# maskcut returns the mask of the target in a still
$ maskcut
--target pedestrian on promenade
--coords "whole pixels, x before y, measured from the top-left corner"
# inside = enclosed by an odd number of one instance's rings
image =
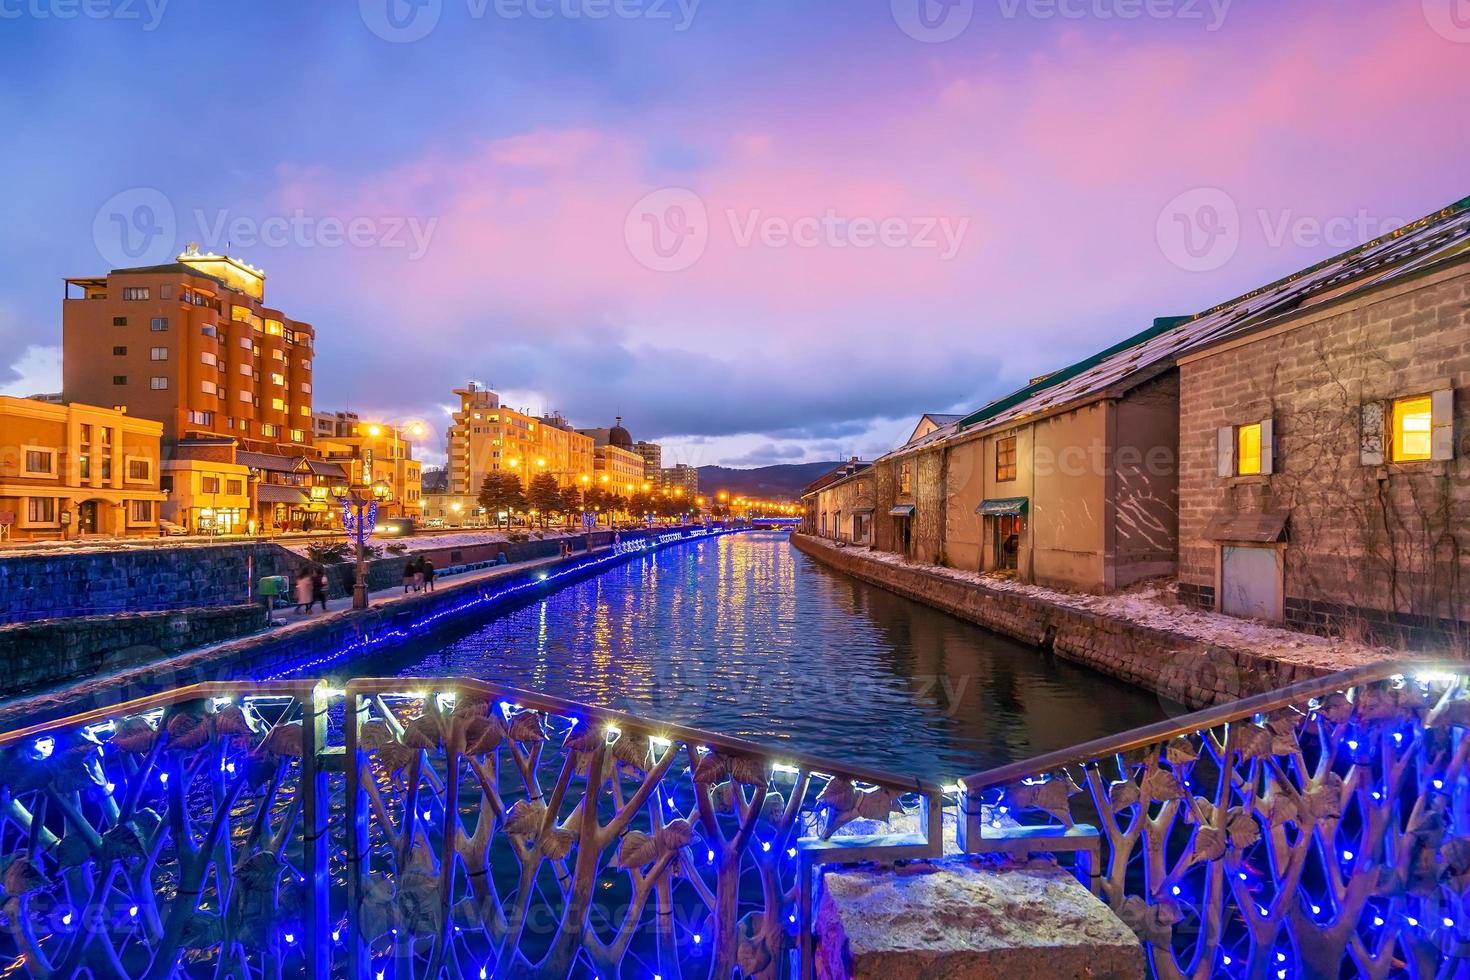
[[[421,592],[425,589],[427,575],[425,567],[427,560],[426,558],[420,558],[415,561],[414,574],[414,592]]]
[[[298,572],[295,584],[296,613],[308,613],[314,601],[314,577],[308,567],[303,566]]]
[[[328,579],[324,567],[318,565],[312,578],[313,588],[313,602],[319,602],[324,613],[328,611],[327,601],[328,591]]]
[[[435,569],[431,559],[426,557],[421,560],[421,569],[426,589],[431,592],[434,591]]]
[[[408,594],[410,590],[414,586],[415,576],[417,569],[417,558],[413,558],[408,561],[403,568],[402,577],[403,590],[404,594]]]

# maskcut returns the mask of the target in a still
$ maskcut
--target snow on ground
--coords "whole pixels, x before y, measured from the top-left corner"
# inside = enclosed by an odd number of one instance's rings
[[[1257,621],[1246,620],[1184,605],[1178,601],[1168,583],[1155,580],[1111,596],[1075,593],[1020,583],[1008,577],[906,561],[901,555],[876,550],[859,552],[865,557],[881,562],[907,567],[1000,592],[1014,593],[1165,631],[1220,646],[1241,648],[1279,660],[1333,670],[1344,670],[1397,657],[1414,657],[1414,652],[1366,645],[1338,638],[1323,637]]]
[[[448,548],[460,548],[486,544],[503,543],[509,540],[507,532],[500,530],[466,530],[462,532],[423,534],[407,536],[376,534],[370,540],[373,545],[386,548],[395,545],[404,545],[409,553]],[[549,528],[545,531],[517,532],[528,534],[528,540],[554,540],[564,537],[581,537],[586,532]],[[305,555],[308,547],[315,542],[301,541],[281,544],[298,555]],[[334,540],[341,540],[340,534]]]

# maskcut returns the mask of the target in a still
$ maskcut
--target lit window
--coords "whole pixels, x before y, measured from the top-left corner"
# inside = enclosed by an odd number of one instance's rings
[[[1014,481],[1017,477],[1017,437],[1007,437],[996,441],[996,482],[1005,482]]]
[[[168,378],[164,376],[153,376],[150,380],[150,384],[151,390],[168,390]]]
[[[56,522],[56,500],[52,498],[32,497],[28,499],[27,517],[29,522],[34,524],[39,523],[50,524]]]
[[[1237,474],[1242,475],[1259,475],[1262,471],[1261,426],[1258,422],[1237,427]]]
[[[201,382],[201,390],[204,394],[211,395],[215,395],[217,392],[217,386],[215,382],[206,380]]]
[[[1432,399],[1428,394],[1395,400],[1392,406],[1392,459],[1396,462],[1426,460],[1432,457]]]
[[[125,287],[122,291],[122,299],[127,300],[148,300],[150,297],[150,289],[147,287]]]
[[[211,352],[201,352],[201,363],[212,367],[217,365],[217,356]]]
[[[166,347],[153,347],[150,351],[150,358],[154,361],[166,361],[169,357],[169,349]]]
[[[153,513],[152,501],[142,500],[130,501],[130,518],[133,523],[148,523],[152,521]]]
[[[284,400],[279,398],[274,398],[271,402],[272,410],[279,412],[283,412],[287,409]]]
[[[283,375],[279,373],[272,373],[270,376],[271,383],[278,386],[285,386],[285,380]]]

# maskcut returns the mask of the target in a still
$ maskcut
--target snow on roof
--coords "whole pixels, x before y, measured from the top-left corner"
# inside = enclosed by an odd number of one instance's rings
[[[1021,419],[1097,396],[1117,387],[1139,382],[1165,367],[1170,366],[1183,354],[1294,311],[1312,297],[1337,290],[1336,299],[1370,289],[1444,261],[1470,254],[1470,197],[1381,238],[1185,320],[1162,320],[1130,341],[1063,370],[971,414],[959,423],[959,431],[980,431],[1012,425]]]

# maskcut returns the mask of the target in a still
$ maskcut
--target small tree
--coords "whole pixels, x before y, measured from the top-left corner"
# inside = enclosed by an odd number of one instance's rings
[[[526,498],[531,508],[538,511],[542,528],[546,528],[548,515],[562,511],[562,494],[560,486],[554,475],[547,473],[539,473],[530,482]]]
[[[507,522],[509,513],[525,507],[526,499],[519,478],[512,474],[504,472],[493,472],[486,475],[481,487],[478,502],[489,514],[497,515],[504,511],[507,515]]]
[[[585,505],[583,491],[573,483],[561,489],[559,508],[560,512],[566,516],[569,523],[573,516],[583,513]]]

